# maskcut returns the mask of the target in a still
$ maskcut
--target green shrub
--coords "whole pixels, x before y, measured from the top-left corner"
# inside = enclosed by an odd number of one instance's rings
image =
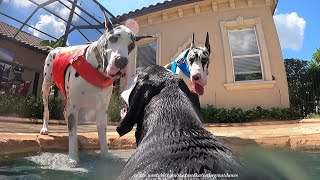
[[[36,119],[42,119],[43,117],[43,104],[41,99],[37,99],[32,95],[30,95],[25,98],[25,99],[21,101],[22,105],[22,109],[21,114],[18,114],[22,117],[24,117]]]
[[[203,117],[203,121],[207,123],[227,123],[248,122],[260,119],[278,119],[280,120],[297,119],[302,116],[295,110],[291,108],[278,108],[264,109],[259,106],[253,109],[249,110],[243,110],[239,108],[230,108],[232,109],[219,108],[209,105],[207,107],[201,108],[201,112]],[[15,97],[13,96],[0,94],[0,115],[10,115],[15,113],[21,117],[28,118],[39,119],[43,119],[43,104],[42,99],[36,99],[34,96],[30,95],[24,98]],[[120,113],[124,103],[116,91],[111,95],[111,98],[107,112],[112,122],[118,122],[121,120]],[[59,99],[55,98],[49,100],[50,119],[55,119],[59,120],[64,119],[63,114],[64,102]],[[312,118],[311,115],[306,118]]]
[[[305,117],[308,119],[316,118],[320,118],[320,114],[310,113],[312,114],[309,114]]]
[[[12,96],[8,96],[4,94],[0,94],[0,115],[5,115],[12,114],[16,112],[19,112],[19,108],[21,108],[21,104],[18,103],[18,101],[17,97]]]
[[[113,91],[108,108],[107,112],[108,116],[109,117],[111,122],[119,122],[121,119],[120,112],[123,107],[124,103],[122,99],[118,94],[117,91]],[[109,119],[108,120],[109,122]]]
[[[245,115],[244,111],[242,109],[238,108],[233,108],[229,110],[228,111],[229,116],[228,118],[228,122],[231,123],[241,122],[244,121]]]
[[[233,123],[248,122],[260,119],[271,119],[288,120],[297,119],[301,116],[300,115],[297,111],[291,108],[278,108],[264,109],[260,107],[259,106],[251,110],[245,110],[238,108],[232,108],[228,110],[224,108],[215,108],[214,106],[208,105],[207,107],[203,108],[201,108],[201,112],[203,117],[203,121],[206,123]]]
[[[63,120],[64,118],[63,113],[65,104],[64,104],[63,100],[62,100],[58,98],[52,98],[54,99],[49,99],[49,105],[50,119]],[[41,106],[42,104],[42,99],[41,101]]]
[[[38,99],[33,96],[34,95],[29,95],[26,97],[17,97],[9,95],[1,94],[0,97],[0,115],[10,115],[15,113],[16,114],[20,117],[26,118],[41,119],[43,118],[43,103],[42,99]],[[63,111],[64,105],[62,100],[55,98],[53,99],[49,99],[49,105],[50,119],[55,119],[59,120],[64,119],[63,116]]]

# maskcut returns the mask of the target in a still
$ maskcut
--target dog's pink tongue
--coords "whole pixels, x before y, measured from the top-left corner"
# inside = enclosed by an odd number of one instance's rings
[[[196,83],[192,83],[192,85],[194,89],[198,95],[203,95],[204,93],[204,88],[200,85]]]

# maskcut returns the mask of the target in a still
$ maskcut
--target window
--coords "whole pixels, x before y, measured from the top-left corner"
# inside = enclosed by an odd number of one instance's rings
[[[261,22],[261,18],[258,17],[249,19],[245,19],[239,15],[235,20],[227,21],[221,21],[220,24],[221,29],[225,61],[226,77],[227,82],[223,86],[228,90],[239,90],[262,89],[273,88],[276,82],[272,78],[270,63],[265,39]]]
[[[12,51],[8,49],[4,48],[0,48],[0,80],[5,78],[8,79],[10,75],[11,67],[11,65],[5,62],[13,62],[15,55],[16,54]]]
[[[136,66],[136,72],[138,72],[142,70],[144,68],[157,63],[157,41],[152,42],[147,44],[139,45],[137,47]]]
[[[263,80],[262,68],[261,65],[259,48],[257,42],[256,33],[254,28],[245,28],[241,29],[228,30],[229,44],[230,44],[231,54],[233,62],[233,67],[234,81],[260,80]]]

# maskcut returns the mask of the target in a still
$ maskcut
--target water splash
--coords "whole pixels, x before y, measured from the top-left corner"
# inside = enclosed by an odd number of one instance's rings
[[[59,153],[55,153],[45,152],[35,156],[26,157],[26,159],[37,164],[38,165],[43,169],[61,170],[66,171],[83,172],[87,173],[89,171],[87,168],[83,167],[77,167],[75,168],[69,167],[68,163],[69,159],[67,154]]]
[[[80,152],[79,155],[80,160],[78,167],[74,168],[68,166],[69,159],[67,153],[55,152],[43,152],[35,154],[26,154],[21,156],[17,155],[17,156],[6,157],[0,160],[0,179],[30,179],[34,180],[41,179],[76,179],[74,180],[83,179],[108,179],[112,180],[117,178],[117,177],[121,172],[124,167],[127,160],[132,154],[133,150],[112,150],[107,158],[102,158],[99,151],[91,152]]]

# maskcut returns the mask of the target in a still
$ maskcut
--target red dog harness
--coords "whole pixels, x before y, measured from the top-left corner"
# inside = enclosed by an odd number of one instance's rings
[[[72,65],[79,75],[89,83],[94,86],[101,88],[106,88],[113,84],[113,80],[104,76],[95,68],[85,60],[84,55],[84,54],[86,50],[90,44],[88,45],[84,45],[70,52],[61,52],[57,53],[53,63],[52,74],[53,72],[53,78],[57,86],[61,91],[65,99],[67,98],[66,94],[65,85],[65,76],[66,70],[69,65]]]

